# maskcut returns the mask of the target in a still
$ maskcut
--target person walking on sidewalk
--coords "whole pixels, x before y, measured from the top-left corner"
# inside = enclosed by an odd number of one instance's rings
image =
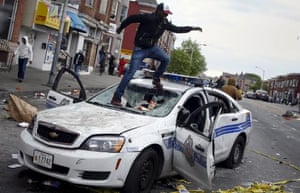
[[[104,47],[105,46],[102,46],[99,52],[99,72],[101,76],[102,74],[105,70],[106,52],[105,54]]]
[[[110,54],[109,63],[108,69],[108,73],[109,75],[113,75],[115,67],[115,59],[116,59],[114,55],[112,54]]]
[[[84,58],[83,51],[81,50],[75,54],[74,58],[75,72],[77,75],[79,77],[81,69],[82,64],[84,60]]]
[[[111,103],[114,105],[121,106],[121,99],[127,86],[129,82],[132,78],[137,70],[143,62],[142,61],[146,58],[151,58],[160,61],[160,65],[156,70],[153,76],[153,80],[152,82],[155,88],[162,89],[162,86],[160,82],[160,77],[164,72],[169,62],[169,56],[159,47],[156,44],[158,40],[161,36],[165,30],[177,33],[186,33],[195,30],[202,31],[201,27],[189,27],[191,26],[179,27],[174,25],[170,22],[167,19],[168,14],[172,14],[168,6],[161,2],[156,8],[155,12],[151,13],[138,14],[129,16],[125,19],[117,29],[116,33],[120,34],[122,30],[132,23],[139,23],[135,38],[134,45],[135,45],[130,63],[129,69],[127,71],[124,75],[117,89],[112,98]]]
[[[28,62],[31,64],[32,64],[32,60],[33,56],[32,47],[29,43],[28,41],[28,37],[27,36],[23,36],[19,45],[14,55],[17,55],[18,57],[18,72],[17,77],[19,82],[21,82],[24,80],[25,76],[25,74]]]

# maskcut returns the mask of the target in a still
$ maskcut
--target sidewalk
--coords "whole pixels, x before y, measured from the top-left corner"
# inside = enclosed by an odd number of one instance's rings
[[[28,67],[26,70],[25,79],[21,84],[17,80],[17,69],[13,68],[11,72],[4,71],[0,71],[0,99],[6,98],[10,94],[12,93],[19,96],[26,95],[33,95],[38,92],[42,92],[46,94],[49,89],[52,88],[47,85],[49,78],[50,71],[42,71],[34,68]],[[105,88],[108,86],[118,82],[122,79],[116,75],[113,76],[109,75],[105,72],[100,76],[98,72],[93,72],[87,75],[80,75],[80,78],[86,90],[97,90]],[[73,79],[67,80],[63,79],[63,85],[69,85],[73,83]]]

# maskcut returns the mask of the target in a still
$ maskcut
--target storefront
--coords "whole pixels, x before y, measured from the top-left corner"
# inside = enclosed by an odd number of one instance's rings
[[[60,20],[63,14],[63,4],[44,0],[38,0],[36,9],[34,12],[33,34],[34,39],[33,44],[34,59],[33,62],[32,67],[46,71],[50,71],[52,66],[53,61],[56,49],[57,41],[58,34],[60,29]],[[62,40],[61,45],[61,49],[66,51],[70,57],[75,55],[76,51],[83,48],[83,40],[82,33],[86,33],[87,29],[86,27],[74,11],[67,11],[67,14],[64,18],[64,27]],[[26,35],[26,31],[22,33]]]

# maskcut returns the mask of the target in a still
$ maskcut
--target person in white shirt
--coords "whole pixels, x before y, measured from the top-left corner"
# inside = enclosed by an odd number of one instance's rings
[[[23,36],[19,45],[15,53],[18,57],[18,73],[17,77],[19,82],[21,82],[23,81],[25,77],[25,73],[28,61],[31,65],[33,56],[32,47],[28,42],[28,38],[27,36]]]

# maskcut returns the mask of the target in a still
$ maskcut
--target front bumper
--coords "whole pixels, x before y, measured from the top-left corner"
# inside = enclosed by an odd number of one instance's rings
[[[19,155],[19,162],[29,168],[37,172],[72,183],[91,186],[112,187],[118,188],[124,185],[127,175],[138,153],[138,152],[109,153],[95,152],[77,149],[66,149],[51,147],[41,143],[33,138],[31,134],[26,130],[23,130],[20,136],[21,137],[19,147],[20,150]],[[51,169],[33,163],[33,154],[35,150],[37,150],[53,156],[53,161]],[[120,161],[120,163],[117,168],[118,161]]]

